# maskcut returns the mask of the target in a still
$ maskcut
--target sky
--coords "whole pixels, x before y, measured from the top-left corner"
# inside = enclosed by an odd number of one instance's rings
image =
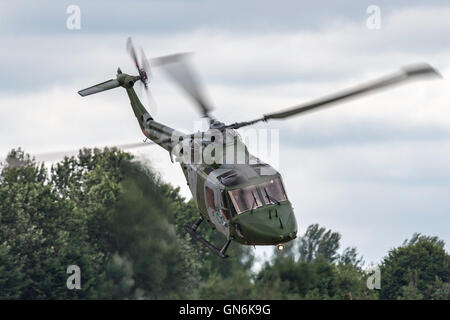
[[[276,161],[295,211],[301,234],[313,222],[342,234],[342,248],[355,245],[368,264],[377,263],[392,249],[417,232],[438,237],[450,243],[450,114],[449,102],[450,46],[450,6],[447,1],[254,1],[159,1],[25,1],[0,3],[0,71],[0,154],[4,156],[12,148],[21,147],[33,154],[61,150],[136,142],[144,140],[123,89],[117,89],[85,98],[78,96],[78,90],[114,77],[118,65],[125,72],[134,73],[134,66],[125,49],[128,35],[151,57],[180,52],[195,52],[193,59],[215,107],[214,116],[228,123],[253,119],[397,70],[402,66],[418,62],[428,62],[441,72],[443,80],[414,82],[317,112],[287,120],[259,124],[256,128],[277,130],[279,138],[279,155]],[[176,89],[163,72],[155,68],[151,88],[156,104],[148,108],[155,119],[172,127],[192,132],[199,118],[190,101]],[[154,146],[133,151],[139,156],[148,158],[166,181],[181,187],[182,195],[191,197],[180,167],[171,163],[167,152]],[[67,22],[71,15],[66,11],[71,4],[80,9],[80,28],[68,29]],[[379,10],[379,28],[373,28],[373,12],[367,9],[374,4]],[[260,257],[269,252],[269,248],[257,248]]]

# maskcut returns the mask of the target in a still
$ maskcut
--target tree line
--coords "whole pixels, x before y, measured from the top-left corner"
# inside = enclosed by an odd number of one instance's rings
[[[106,149],[81,149],[77,157],[66,158],[54,164],[48,169],[20,149],[12,150],[1,167],[0,178],[0,299],[450,299],[450,257],[443,241],[436,237],[416,234],[399,246],[389,251],[380,263],[381,287],[378,291],[367,288],[367,280],[370,274],[356,248],[340,248],[341,235],[317,224],[310,225],[304,234],[288,244],[283,251],[275,251],[266,261],[257,261],[252,248],[232,243],[229,249],[230,258],[222,260],[197,243],[184,231],[183,226],[194,222],[198,215],[194,201],[184,199],[176,188],[167,183],[144,160],[138,161],[125,151]],[[78,265],[81,271],[81,290],[67,289],[67,268],[71,265]],[[225,238],[205,225],[201,225],[200,232],[213,243],[221,243]],[[260,264],[258,271],[253,270],[256,263]]]

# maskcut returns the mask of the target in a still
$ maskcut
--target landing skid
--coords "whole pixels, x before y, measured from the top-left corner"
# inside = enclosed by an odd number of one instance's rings
[[[231,242],[231,240],[227,240],[227,241],[222,248],[223,249],[219,249],[213,245],[199,234],[195,231],[204,219],[199,218],[191,227],[187,225],[184,226],[184,228],[194,239],[199,241],[200,242],[221,258],[224,259],[228,257],[226,254],[227,249]]]

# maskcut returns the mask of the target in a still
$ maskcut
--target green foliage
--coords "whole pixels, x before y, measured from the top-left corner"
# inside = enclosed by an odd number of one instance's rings
[[[419,290],[416,285],[412,282],[410,282],[407,286],[403,286],[401,289],[401,296],[398,297],[399,300],[422,300],[424,297]]]
[[[0,243],[7,247],[8,260],[21,271],[23,288],[15,294],[14,298],[72,298],[87,297],[90,293],[90,284],[86,284],[84,292],[78,292],[74,295],[65,288],[65,269],[70,263],[66,263],[71,257],[81,255],[85,259],[80,259],[79,264],[85,268],[85,274],[90,275],[90,262],[96,260],[97,254],[87,248],[79,247],[77,236],[71,237],[70,229],[78,226],[71,223],[72,217],[71,212],[73,208],[69,201],[60,198],[52,189],[46,178],[46,172],[42,165],[40,167],[20,150],[11,152],[1,173],[2,179],[0,187]],[[87,260],[89,265],[84,265]],[[61,284],[55,287],[56,283]]]
[[[159,190],[159,180],[153,176],[150,170],[136,163],[125,163],[123,171],[126,178],[120,182],[120,191],[117,202],[108,214],[111,218],[106,228],[112,233],[111,242],[108,247],[113,248],[122,257],[126,258],[133,265],[133,277],[136,282],[134,286],[136,291],[143,292],[147,298],[162,298],[178,296],[184,292],[191,272],[187,269],[189,260],[185,262],[180,239],[178,239],[173,222],[173,215],[169,208],[168,201]]]
[[[170,210],[170,201],[161,193],[162,183],[147,167],[133,161],[130,155],[113,149],[101,150],[81,150],[77,158],[67,158],[51,167],[49,176],[43,166],[37,164],[20,150],[10,152],[1,173],[0,196],[0,235],[2,268],[0,272],[0,283],[4,283],[8,290],[1,290],[3,296],[11,298],[40,299],[114,298],[118,299],[180,297],[189,289],[189,282],[197,270],[189,265],[192,261],[183,254],[183,243],[175,231],[173,215]],[[82,272],[82,290],[68,290],[66,286],[67,275],[66,268],[73,264],[78,265]]]
[[[434,284],[431,288],[431,299],[436,300],[450,300],[450,282],[443,282],[437,278],[436,279]]]
[[[380,297],[384,299],[395,299],[399,297],[407,299],[430,299],[433,295],[433,285],[436,279],[445,282],[449,282],[450,278],[450,257],[445,251],[444,246],[444,242],[436,237],[424,236],[417,233],[408,241],[407,239],[400,247],[390,250],[388,254],[384,259],[381,265],[381,273],[382,279]]]
[[[19,149],[10,152],[0,171],[0,299],[378,299],[378,292],[366,288],[367,275],[363,269],[363,261],[354,246],[339,252],[341,235],[316,224],[309,226],[304,235],[286,245],[283,251],[274,250],[270,259],[263,262],[258,271],[254,272],[255,260],[252,247],[232,243],[228,252],[231,258],[222,260],[190,237],[184,230],[184,225],[192,225],[199,215],[195,202],[181,197],[178,189],[164,182],[151,168],[149,164],[134,160],[131,155],[114,149],[82,149],[77,157],[67,158],[55,164],[48,170]],[[428,237],[415,234],[412,239],[388,253],[382,264],[382,283],[381,298],[396,299],[450,299],[449,256],[444,249],[444,243],[436,237]],[[78,265],[81,270],[81,290],[68,290],[66,286],[68,265]],[[204,237],[218,246],[225,242],[225,238],[205,223],[198,228]]]
[[[321,228],[318,224],[313,224],[308,227],[305,233],[305,235],[300,238],[298,242],[300,256],[300,260],[304,262],[310,263],[319,257],[321,257],[330,262],[335,261],[338,257],[337,251],[339,248],[339,243],[341,236],[339,233],[333,232],[330,230],[327,231],[325,228]]]
[[[259,299],[273,298],[284,299],[371,299],[376,298],[376,294],[368,290],[366,286],[367,275],[362,271],[361,266],[362,261],[355,248],[346,248],[341,256],[337,251],[340,246],[340,234],[314,224],[308,227],[304,235],[287,245],[284,251],[274,251],[272,261],[264,264],[261,270],[255,277],[255,297]]]
[[[210,275],[205,282],[200,287],[195,298],[209,300],[209,299],[220,300],[226,299],[229,300],[234,300],[249,299],[253,288],[250,278],[248,274],[240,270],[236,272],[232,272],[231,276],[225,277],[216,273]]]
[[[345,265],[352,265],[356,267],[356,268],[360,268],[364,263],[363,258],[358,256],[357,248],[353,247],[349,247],[345,249],[344,249],[343,253],[339,256],[339,262]]]
[[[27,285],[24,281],[24,275],[22,271],[23,266],[15,262],[10,252],[10,248],[4,243],[0,245],[0,300],[9,299],[19,299],[21,290]]]

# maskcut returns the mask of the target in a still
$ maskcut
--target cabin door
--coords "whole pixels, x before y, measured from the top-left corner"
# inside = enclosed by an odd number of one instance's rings
[[[223,197],[222,196],[222,191],[218,189],[218,187],[205,184],[205,194],[206,206],[210,220],[216,227],[218,231],[225,235],[228,240],[229,236],[229,222],[225,215],[223,210],[224,206],[222,202]]]

